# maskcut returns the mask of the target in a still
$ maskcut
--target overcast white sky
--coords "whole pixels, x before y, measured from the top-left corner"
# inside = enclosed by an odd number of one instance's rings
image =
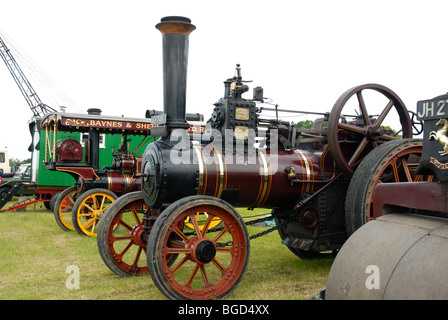
[[[145,109],[163,109],[161,33],[153,27],[166,15],[179,15],[189,17],[197,28],[190,36],[187,102],[187,112],[201,112],[208,118],[215,102],[223,95],[223,80],[233,76],[236,62],[241,64],[244,79],[253,81],[250,87],[263,86],[265,96],[273,99],[281,108],[328,112],[342,93],[353,86],[369,83],[378,83],[389,87],[399,95],[410,110],[415,110],[417,101],[430,98],[447,92],[448,58],[447,23],[448,1],[380,0],[371,1],[325,0],[320,1],[284,0],[203,1],[93,0],[20,0],[12,1],[0,0],[0,32],[7,35],[20,50],[20,54],[28,56],[58,87],[42,86],[33,77],[42,73],[21,64],[43,102],[57,109],[59,105],[67,106],[67,112],[84,112],[91,107],[101,108],[105,115],[144,117]],[[24,159],[30,156],[27,150],[31,140],[27,125],[32,113],[4,64],[0,60],[0,148],[7,147],[11,157]],[[68,98],[56,100],[57,90],[62,90]]]

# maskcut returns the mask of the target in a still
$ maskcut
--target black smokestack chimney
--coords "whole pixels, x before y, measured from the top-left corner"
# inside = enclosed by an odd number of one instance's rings
[[[160,23],[155,26],[163,34],[163,71],[164,93],[164,112],[167,116],[167,124],[171,129],[176,128],[188,128],[189,126],[185,118],[186,110],[186,85],[187,73],[188,55],[189,35],[196,27],[191,24],[191,20],[184,17],[172,16],[162,18]]]

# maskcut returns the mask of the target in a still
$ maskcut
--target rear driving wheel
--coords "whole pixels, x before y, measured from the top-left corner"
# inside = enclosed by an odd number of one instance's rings
[[[350,235],[367,222],[374,219],[372,205],[373,192],[376,185],[380,183],[390,183],[409,182],[432,181],[433,175],[417,175],[416,171],[422,152],[422,141],[418,139],[404,139],[388,142],[378,147],[365,157],[355,172],[350,182],[345,203],[345,217],[347,234]]]

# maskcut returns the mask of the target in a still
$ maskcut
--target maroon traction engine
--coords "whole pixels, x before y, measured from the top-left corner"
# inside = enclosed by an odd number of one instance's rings
[[[353,173],[363,158],[377,147],[402,138],[411,138],[413,123],[404,104],[396,94],[382,85],[370,84],[355,87],[345,92],[336,102],[330,113],[323,113],[310,130],[275,118],[267,119],[261,117],[261,112],[281,112],[286,110],[259,107],[263,100],[262,87],[255,88],[253,100],[241,97],[248,89],[241,77],[241,68],[237,65],[236,76],[224,82],[224,96],[216,103],[203,134],[185,135],[185,129],[189,126],[185,119],[186,78],[189,35],[195,28],[186,17],[166,17],[156,26],[163,35],[164,120],[160,126],[166,129],[166,134],[161,134],[160,139],[148,145],[143,156],[142,167],[142,191],[129,193],[119,198],[109,207],[100,223],[97,241],[101,256],[108,267],[120,276],[149,273],[157,287],[170,299],[210,299],[226,296],[238,285],[247,267],[251,241],[245,223],[234,207],[269,208],[276,225],[272,230],[278,230],[284,244],[297,256],[308,259],[324,256],[339,249],[352,231],[347,231],[345,203],[346,195]],[[385,126],[389,117],[395,117],[398,127],[394,131]],[[367,109],[379,105],[379,110]],[[373,95],[373,103],[367,100]]]

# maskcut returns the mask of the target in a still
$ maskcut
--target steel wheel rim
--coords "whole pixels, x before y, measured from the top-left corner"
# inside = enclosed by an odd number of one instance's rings
[[[77,222],[79,227],[85,235],[96,237],[98,224],[102,216],[107,209],[109,205],[115,201],[114,197],[106,193],[95,193],[90,195],[89,195],[82,201],[80,205],[76,216],[77,218]]]
[[[144,235],[143,224],[143,217],[146,213],[149,216],[150,209],[145,204],[144,200],[142,199],[127,205],[117,212],[111,223],[108,227],[108,247],[112,257],[117,265],[126,272],[135,275],[143,275],[148,274],[148,267],[146,261],[146,250],[147,240]],[[142,254],[145,256],[143,259]],[[141,265],[142,262],[145,266]]]
[[[182,296],[191,299],[210,299],[220,296],[231,288],[245,268],[247,250],[244,231],[239,225],[239,221],[233,216],[221,208],[208,204],[195,206],[184,211],[173,220],[164,236],[161,254],[163,271],[173,289]],[[218,218],[222,220],[224,225],[221,231],[207,235],[213,218]],[[208,212],[208,219],[201,229],[194,218],[197,212]],[[194,231],[182,228],[187,217],[192,221]],[[222,240],[232,241],[231,246],[220,246]],[[172,255],[178,255],[177,259],[173,264]]]

